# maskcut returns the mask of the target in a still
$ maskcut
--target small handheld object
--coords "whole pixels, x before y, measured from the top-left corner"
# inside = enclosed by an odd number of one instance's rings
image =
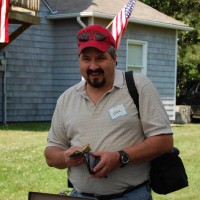
[[[100,158],[93,155],[91,154],[93,153],[87,152],[89,153],[84,153],[84,159],[87,167],[90,174],[94,174],[93,170],[95,166],[99,163],[100,159]]]
[[[85,145],[79,149],[74,151],[72,154],[68,155],[68,157],[73,158],[75,158],[79,156],[83,155],[91,150],[91,148],[89,144]]]

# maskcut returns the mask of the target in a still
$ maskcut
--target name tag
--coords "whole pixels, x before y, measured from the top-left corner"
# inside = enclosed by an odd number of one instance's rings
[[[116,106],[110,109],[109,108],[109,113],[110,115],[112,120],[113,120],[117,118],[121,117],[128,114],[127,113],[127,112],[123,104]]]

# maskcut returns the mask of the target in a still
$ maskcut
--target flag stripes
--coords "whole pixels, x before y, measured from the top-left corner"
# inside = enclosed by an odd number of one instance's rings
[[[128,20],[131,15],[131,14],[136,2],[136,0],[130,0],[126,6],[117,14],[113,20],[112,27],[112,34],[116,42],[116,43],[117,50],[120,44],[121,39],[126,29],[127,23],[128,25]]]
[[[0,0],[0,43],[5,43],[9,42],[9,38],[8,25],[8,12],[9,0]]]

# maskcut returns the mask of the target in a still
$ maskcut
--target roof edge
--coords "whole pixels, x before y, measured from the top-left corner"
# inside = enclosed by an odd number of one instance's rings
[[[154,21],[145,20],[133,18],[130,18],[129,21],[130,22],[141,24],[145,25],[149,25],[158,27],[169,28],[173,29],[187,31],[191,31],[195,29],[186,25],[184,26],[172,24],[163,23]]]
[[[115,16],[116,15],[108,15],[100,13],[92,12],[81,12],[79,13],[61,14],[48,15],[47,14],[46,19],[55,20],[71,18],[78,17],[97,17],[101,18],[108,19],[112,20]],[[129,18],[129,22],[146,25],[160,27],[173,29],[185,31],[191,31],[195,29],[186,25],[181,27],[181,25],[179,26],[174,24],[170,24],[153,21],[144,20],[135,18]]]

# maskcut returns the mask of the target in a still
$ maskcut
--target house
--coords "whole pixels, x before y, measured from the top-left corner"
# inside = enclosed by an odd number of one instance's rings
[[[10,44],[13,41],[21,34],[33,25],[37,25],[40,23],[40,19],[37,15],[38,10],[39,12],[40,4],[40,0],[14,0],[10,1],[1,1],[1,6],[5,6],[6,11],[8,7],[8,24],[12,26],[9,30],[9,42],[4,43],[0,43],[0,83],[2,87],[1,86],[0,93],[0,103],[1,107],[0,112],[0,121],[4,123],[8,122],[7,121],[7,56],[8,51],[3,49]]]
[[[40,18],[40,24],[32,26],[7,46],[1,50],[5,56],[6,64],[4,80],[2,77],[2,72],[0,72],[0,81],[2,93],[1,107],[0,112],[0,121],[14,122],[15,121],[50,121],[56,104],[57,99],[61,93],[81,80],[77,57],[76,33],[83,27],[92,24],[98,23],[105,26],[108,26],[116,14],[127,4],[128,0],[72,0],[42,0],[40,4],[40,11],[37,13]],[[170,120],[175,120],[175,114],[177,55],[177,31],[188,31],[192,30],[190,27],[172,18],[167,16],[152,8],[138,1],[137,1],[124,36],[117,53],[118,57],[118,63],[117,68],[123,70],[131,70],[145,74],[151,79],[157,88]],[[15,29],[11,24],[10,29]]]

